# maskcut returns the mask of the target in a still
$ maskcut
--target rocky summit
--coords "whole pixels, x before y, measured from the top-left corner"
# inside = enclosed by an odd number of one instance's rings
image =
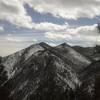
[[[55,47],[52,47],[47,44],[42,42],[37,44],[32,45],[29,47],[10,55],[5,57],[0,57],[0,100],[100,100],[100,85],[99,87],[100,79],[100,61],[99,56],[97,60],[94,55],[92,56],[86,55],[88,50],[84,48],[80,47],[72,47],[65,43],[62,44]],[[100,54],[99,50],[97,54]]]

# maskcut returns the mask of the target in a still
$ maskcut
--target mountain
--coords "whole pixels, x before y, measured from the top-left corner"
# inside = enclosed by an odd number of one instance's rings
[[[74,49],[83,55],[88,58],[92,61],[96,61],[100,59],[100,46],[98,45],[94,47],[86,47],[74,46],[73,49]]]
[[[88,90],[89,93],[92,94],[94,99],[92,100],[100,100],[100,60],[96,61],[92,63],[87,67],[80,73],[80,80],[81,80],[84,82],[82,83],[85,90],[86,92]]]
[[[20,68],[19,64],[20,65],[22,63],[23,63],[33,55],[36,55],[37,52],[45,50],[44,49],[44,48],[38,44],[34,44],[36,45],[31,45],[31,46],[25,49],[19,51],[15,53],[10,55],[3,58],[2,61],[3,65],[6,66],[6,69],[8,73],[8,74],[9,79],[12,75],[13,77],[13,75],[18,68]]]
[[[0,73],[1,78],[4,79],[0,85],[0,98],[4,98],[2,100],[51,100],[92,100],[94,95],[94,92],[88,91],[90,90],[89,86],[93,89],[92,84],[95,85],[94,81],[89,81],[91,82],[87,85],[89,78],[85,76],[89,73],[88,72],[92,70],[92,67],[89,70],[89,66],[93,66],[92,65],[92,61],[87,57],[84,55],[80,53],[72,47],[67,44],[64,43],[55,47],[52,47],[47,44],[42,42],[42,43],[35,44],[30,46],[30,47],[24,49],[8,56],[4,57],[1,58],[0,68],[2,68],[2,70]],[[6,94],[4,93],[6,90]],[[88,76],[91,77],[91,76],[92,75]],[[99,68],[98,71],[99,73]],[[1,74],[4,73],[3,75]],[[94,77],[93,80],[95,79]],[[3,93],[1,92],[4,91]]]
[[[80,53],[78,52],[70,46],[68,44],[64,43],[62,44],[57,46],[56,48],[60,53],[61,51],[61,53],[65,58],[70,60],[74,65],[73,67],[75,68],[76,65],[76,71],[80,70],[87,66],[91,63],[91,60],[84,56]]]

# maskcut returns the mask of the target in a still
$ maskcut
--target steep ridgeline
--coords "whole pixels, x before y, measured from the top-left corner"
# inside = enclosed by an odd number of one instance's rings
[[[4,68],[6,72],[7,70],[8,79],[6,79],[2,85],[2,88],[4,88],[9,91],[8,92],[7,96],[12,100],[91,100],[92,97],[90,92],[88,93],[89,88],[87,89],[87,87],[83,87],[85,76],[85,75],[81,73],[86,71],[84,71],[91,63],[91,61],[84,56],[79,53],[66,44],[62,44],[56,47],[52,47],[47,44],[42,42],[43,43],[36,44],[29,47],[6,57],[2,58],[2,65],[6,68]],[[86,93],[86,95],[82,95],[84,91],[83,90],[86,89],[88,90],[84,92]],[[81,98],[84,97],[84,99]],[[78,95],[80,94],[81,96]]]
[[[77,72],[86,67],[90,64],[91,64],[91,63],[90,59],[89,59],[81,54],[75,50],[70,46],[65,43],[64,43],[56,47],[56,48],[63,56],[74,64],[73,68],[77,69],[76,70],[76,72]]]
[[[76,72],[72,69],[71,64],[70,64],[64,60],[62,55],[59,56],[60,53],[59,52],[48,45],[44,43],[39,43],[41,44],[37,44],[26,49],[18,52],[14,54],[7,57],[3,58],[3,63],[8,72],[9,77],[8,81],[4,84],[4,87],[8,88],[10,92],[10,98],[12,98],[15,100],[45,100],[50,99],[50,100],[54,99],[54,100],[62,98],[66,99],[73,98],[73,97],[69,95],[73,95],[73,92],[70,91],[75,90],[76,86],[79,85],[80,85],[80,81],[78,80]],[[32,49],[34,52],[34,50],[37,51],[30,54],[30,50],[32,53]],[[31,47],[31,51],[30,49]],[[13,65],[12,63],[13,61]],[[8,68],[9,66],[9,70]]]
[[[8,75],[9,79],[12,75],[13,77],[13,73],[14,75],[16,71],[19,70],[21,63],[23,63],[33,55],[37,55],[36,54],[37,51],[41,51],[45,49],[38,44],[34,44],[36,45],[31,45],[31,46],[27,48],[22,50],[10,55],[3,58],[2,61],[3,65],[5,66],[8,73]]]

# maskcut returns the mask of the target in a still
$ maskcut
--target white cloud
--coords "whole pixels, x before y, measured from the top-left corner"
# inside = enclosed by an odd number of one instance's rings
[[[54,16],[66,18],[71,19],[76,19],[82,17],[91,18],[95,17],[95,16],[100,14],[100,0],[21,0],[24,1],[32,7],[37,11],[43,13],[50,13],[54,15]]]
[[[66,28],[68,26],[66,25],[59,25],[51,23],[46,22],[42,22],[38,24],[32,22],[32,20],[31,16],[29,16],[25,8],[24,9],[24,4],[26,3],[30,5],[32,7],[37,11],[41,12],[42,13],[50,13],[57,17],[69,18],[70,19],[75,19],[79,18],[84,17],[92,18],[100,14],[100,1],[98,0],[67,0],[36,0],[0,0],[0,20],[4,20],[8,21],[13,24],[19,26],[17,27],[21,27],[32,28],[42,30],[62,30]]]
[[[62,29],[61,30],[66,28],[67,24],[63,26],[51,23],[45,22],[40,23],[36,24],[37,23],[32,22],[32,20],[31,16],[28,15],[26,9],[24,7],[24,3],[20,0],[0,0],[0,20],[4,20],[8,21],[13,24],[18,26],[19,27],[31,28],[32,30],[32,28],[42,30],[58,30]]]
[[[8,35],[4,35],[0,36],[0,42],[3,43],[1,42],[14,43],[27,43],[25,42],[30,43],[38,42],[36,41],[38,40],[32,37],[34,36],[30,36],[26,35],[28,36],[22,35],[23,36],[19,35],[15,35],[9,34]]]
[[[23,4],[22,0],[0,0],[0,20],[4,20],[8,21],[13,24],[18,26],[19,27],[31,28],[31,29],[33,28],[39,30],[61,30],[65,29],[68,25],[67,24],[63,25],[59,25],[51,23],[46,22],[36,23],[32,22],[32,20],[31,16],[29,16],[25,8],[24,7],[24,2]]]
[[[6,36],[6,40],[10,42],[22,42],[24,41],[18,38],[8,37],[7,38]]]
[[[56,32],[58,33],[52,32],[54,33],[48,32],[46,32],[45,35],[46,38],[57,40],[68,39],[72,39],[71,35],[63,33],[60,33]]]
[[[4,29],[1,25],[0,28],[0,32],[4,31]]]
[[[59,31],[67,29],[69,26],[67,23],[63,25],[60,25],[46,22],[43,22],[38,24],[34,23],[33,26],[33,28],[39,30],[53,31]]]
[[[27,13],[22,2],[19,0],[0,0],[0,20],[5,20],[10,22],[11,23],[20,27],[32,28],[32,19],[31,18]]]
[[[99,42],[100,38],[100,34],[98,33],[97,26],[95,23],[94,25],[88,26],[82,26],[74,28],[67,28],[65,31],[61,32],[55,32],[57,33],[53,32],[48,32],[44,33],[45,37],[53,41],[54,42],[55,40],[55,43],[60,41],[63,42],[68,42],[70,44],[75,45],[88,46],[92,46],[98,44],[100,44],[100,40]]]
[[[70,28],[66,29],[66,33],[68,33],[74,35],[87,35],[85,36],[90,35],[90,36],[94,35],[92,36],[98,35],[98,33],[97,24],[92,25],[88,26],[88,25],[76,27],[77,28]]]

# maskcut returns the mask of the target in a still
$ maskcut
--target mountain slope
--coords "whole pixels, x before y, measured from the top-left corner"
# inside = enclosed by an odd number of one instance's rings
[[[88,58],[92,61],[95,61],[100,60],[100,46],[92,47],[84,47],[74,46],[73,49],[74,49],[80,53]]]
[[[38,44],[33,44],[35,45],[32,45],[29,47],[20,51],[10,55],[3,58],[2,57],[2,62],[3,64],[6,68],[6,70],[8,73],[9,78],[14,74],[17,69],[16,68],[20,67],[20,63],[22,63],[34,54],[34,56],[37,51],[41,51],[45,49],[44,48]]]
[[[80,84],[79,80],[78,80],[76,72],[73,71],[67,63],[66,63],[61,59],[49,51],[48,50],[39,52],[38,50],[37,55],[33,55],[23,63],[20,66],[20,67],[13,76],[8,81],[4,86],[5,87],[9,88],[10,85],[10,97],[11,97],[15,100],[32,100],[30,99],[39,100],[52,100],[52,99],[54,100],[58,98],[60,99],[61,97],[65,98],[66,99],[70,98],[68,96],[66,97],[66,95],[70,95],[70,91],[71,91],[76,88],[76,86]],[[59,96],[58,97],[58,92],[59,94]],[[66,93],[67,94],[65,95],[64,93]],[[60,98],[59,97],[60,96],[61,96]]]
[[[86,68],[82,71],[81,72],[79,78],[82,82],[82,84],[80,88],[82,93],[86,93],[92,95],[88,97],[90,97],[90,99],[88,100],[100,100],[100,60],[99,60],[97,61],[96,61],[91,64]]]
[[[70,46],[65,43],[64,43],[56,47],[56,48],[64,57],[68,59],[73,63],[76,65],[76,71],[78,71],[88,66],[91,62],[88,58],[84,56],[75,50]],[[75,67],[75,66],[74,65],[74,67]]]
[[[88,75],[88,73],[92,71],[93,67],[88,67],[92,65],[90,60],[86,57],[79,53],[71,47],[65,43],[60,45],[56,47],[52,47],[47,44],[42,42],[43,43],[36,44],[29,47],[13,54],[6,57],[2,58],[1,63],[5,69],[3,70],[7,72],[7,78],[0,87],[1,91],[2,89],[2,88],[7,91],[8,91],[7,97],[13,100],[92,100],[94,92],[90,91],[89,88],[94,89],[93,87],[95,84],[94,80],[96,78],[92,77],[94,79],[93,80],[90,79],[91,75]],[[87,74],[89,77],[88,79]],[[99,73],[99,68],[98,71]]]

